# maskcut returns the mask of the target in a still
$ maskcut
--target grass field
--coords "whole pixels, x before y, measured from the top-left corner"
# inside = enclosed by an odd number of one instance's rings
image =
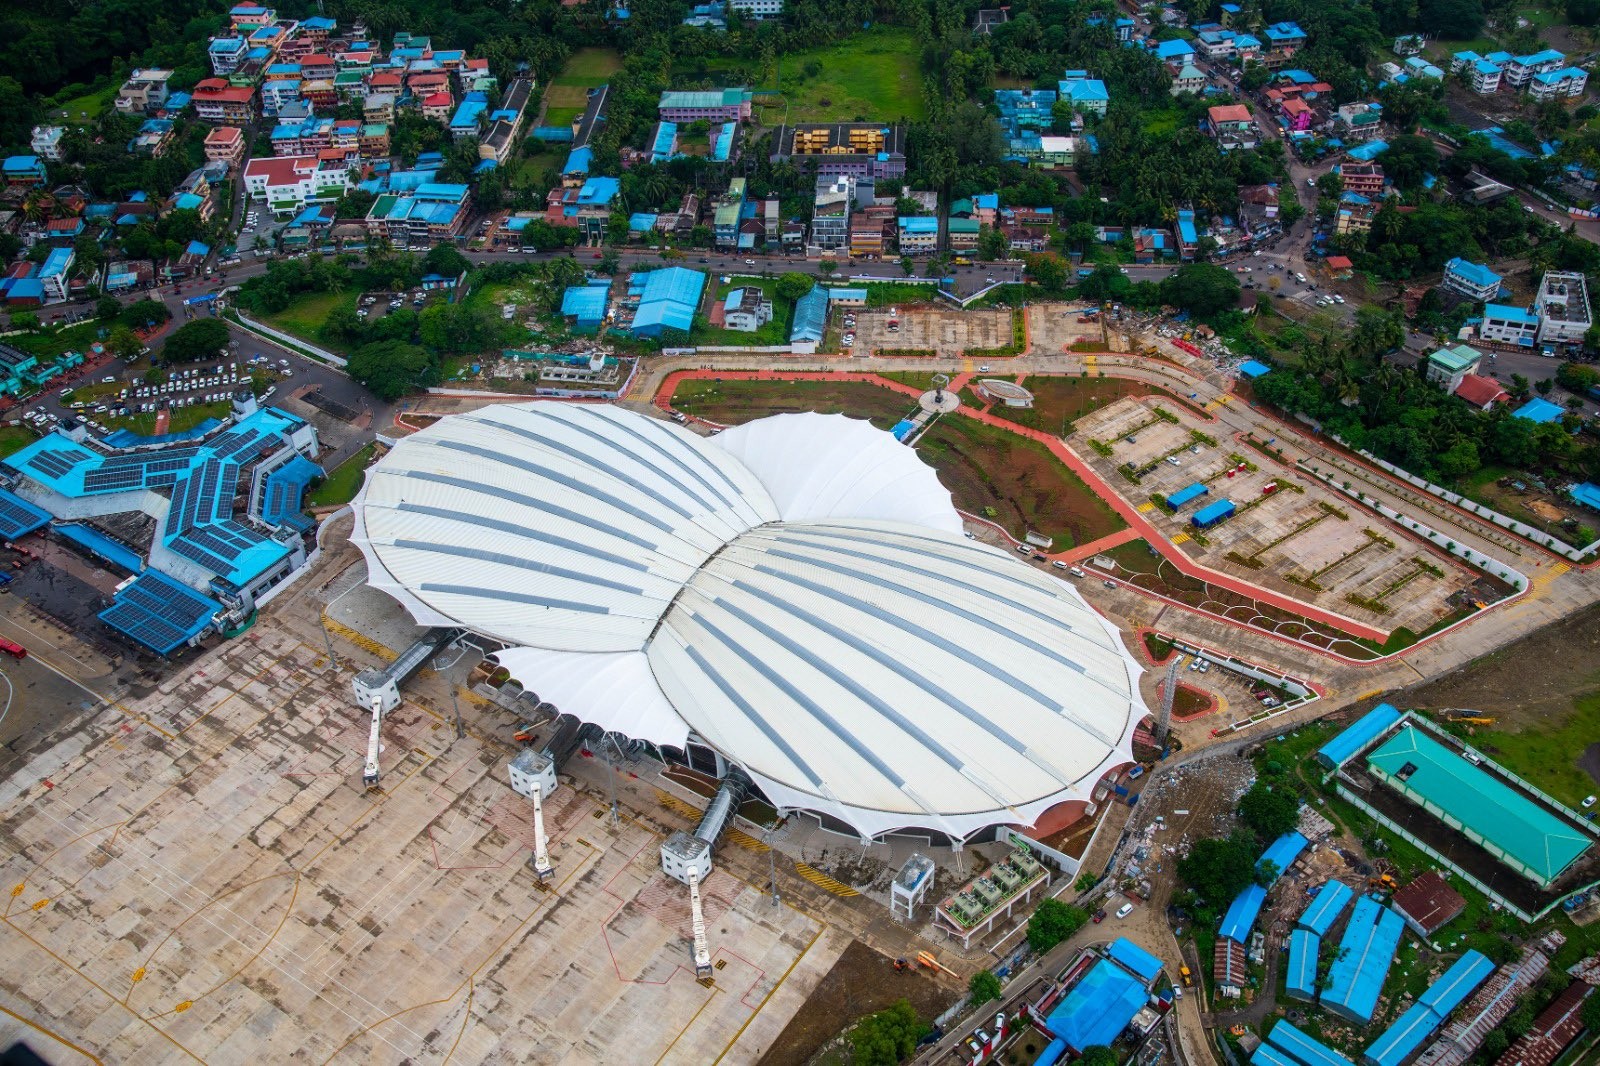
[[[781,89],[790,121],[920,120],[926,116],[919,60],[921,45],[909,31],[878,29],[853,36],[835,45],[779,57],[779,84],[765,87]],[[822,71],[816,78],[803,78],[804,67],[813,60],[821,65]]]
[[[284,311],[261,316],[267,324],[338,354],[349,354],[349,348],[341,343],[325,341],[319,337],[320,328],[335,308],[342,306],[354,307],[360,293],[352,289],[342,293],[310,293],[300,296]]]
[[[67,351],[87,352],[88,346],[98,339],[102,326],[96,322],[86,322],[59,329],[47,329],[31,334],[20,334],[7,338],[9,344],[35,355],[47,363]]]
[[[314,487],[307,495],[307,505],[314,507],[341,505],[350,501],[361,486],[365,469],[371,459],[376,447],[375,443],[368,443],[363,448],[329,472],[326,478]]]
[[[1030,530],[1051,537],[1056,552],[1103,537],[1126,527],[1121,518],[1043,444],[969,418],[956,416],[942,418],[916,443],[919,450],[936,469],[959,509],[994,520],[1019,540]]]
[[[1055,376],[1029,376],[1022,384],[1034,394],[1034,406],[1030,408],[1010,408],[1000,404],[991,405],[990,414],[1019,424],[1063,436],[1071,432],[1071,422],[1124,397],[1148,395],[1153,390],[1139,383],[1122,379]]]
[[[614,50],[600,48],[582,48],[572,55],[560,75],[554,79],[545,92],[546,111],[543,125],[549,126],[568,125],[583,113],[587,99],[587,90],[603,85],[621,66],[621,58]]]
[[[47,111],[51,118],[70,123],[76,123],[93,120],[111,106],[117,92],[117,85],[108,85],[100,90],[86,93],[48,106]],[[60,112],[67,112],[67,117],[62,120]]]
[[[804,412],[843,413],[853,417],[868,419],[879,428],[888,429],[902,419],[914,406],[914,399],[889,389],[858,382],[741,380],[720,382],[706,379],[689,379],[678,385],[672,401],[674,407],[714,422],[725,424],[738,424],[771,414]]]
[[[225,400],[215,403],[173,409],[165,433],[176,433],[192,429],[208,418],[223,419],[232,412],[231,401]],[[110,430],[126,429],[144,436],[155,435],[158,413],[141,413],[119,418],[113,417],[103,417],[99,420]]]
[[[543,125],[549,127],[569,127],[583,114],[584,108],[580,106],[551,106],[546,109]]]
[[[37,439],[37,434],[22,426],[6,426],[0,428],[0,458],[11,455]]]

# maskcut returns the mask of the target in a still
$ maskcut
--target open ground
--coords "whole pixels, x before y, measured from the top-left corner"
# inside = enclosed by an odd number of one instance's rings
[[[961,311],[923,306],[898,309],[899,332],[890,332],[888,324],[891,319],[886,310],[869,309],[858,312],[854,351],[863,354],[885,349],[931,350],[943,355],[962,355],[972,349],[992,349],[1011,344],[1011,311],[1005,308],[970,311]]]
[[[610,76],[621,68],[621,58],[614,50],[600,48],[582,48],[575,52],[568,60],[562,72],[545,90],[544,126],[568,126],[583,113],[587,100],[587,91],[606,83]]]

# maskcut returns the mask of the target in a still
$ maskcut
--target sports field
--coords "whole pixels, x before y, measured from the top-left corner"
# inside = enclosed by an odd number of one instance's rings
[[[829,47],[779,56],[778,84],[765,87],[780,89],[790,121],[921,120],[926,114],[919,63],[920,45],[909,31],[880,29],[862,33]],[[806,65],[814,60],[822,69],[813,77],[805,76]],[[773,123],[783,118],[780,111]]]
[[[586,105],[588,90],[604,84],[621,66],[621,58],[614,50],[599,48],[583,48],[572,54],[560,75],[554,79],[545,92],[545,116],[542,124],[546,126],[569,125],[581,115]]]

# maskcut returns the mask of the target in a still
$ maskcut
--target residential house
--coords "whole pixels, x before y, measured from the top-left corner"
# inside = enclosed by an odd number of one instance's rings
[[[1028,129],[1047,130],[1054,122],[1053,107],[1059,95],[1054,91],[1029,89],[1002,89],[995,91],[995,102],[1000,114],[999,119],[1003,131],[1008,138],[1018,136],[1021,131]]]
[[[115,109],[126,114],[140,114],[159,109],[166,104],[169,96],[168,84],[174,72],[166,69],[150,68],[136,68],[122,85],[115,99]]]
[[[287,217],[299,212],[308,202],[330,202],[340,199],[351,187],[350,172],[347,167],[324,163],[315,154],[283,157],[254,158],[245,162],[243,176],[245,193],[251,200],[264,204],[278,216]]]
[[[38,269],[37,278],[43,292],[43,298],[41,302],[47,304],[65,301],[71,294],[70,273],[75,260],[75,251],[71,246],[52,249]]]
[[[391,123],[395,121],[396,115],[395,107],[397,98],[393,93],[367,93],[363,103],[363,120],[368,123]]]
[[[734,289],[726,297],[723,304],[724,328],[742,332],[755,332],[773,318],[773,305],[761,288],[751,286]]]
[[[1490,303],[1485,305],[1483,319],[1479,325],[1478,334],[1482,341],[1516,346],[1531,349],[1536,343],[1540,322],[1539,316],[1523,308],[1507,305]]]
[[[1195,221],[1195,211],[1185,209],[1178,211],[1177,223],[1178,239],[1178,248],[1180,259],[1186,262],[1190,262],[1197,258],[1199,249],[1199,236]]]
[[[443,123],[448,121],[456,105],[453,97],[449,91],[439,91],[422,98],[420,109],[423,118]]]
[[[1242,18],[1242,8],[1238,3],[1226,2],[1219,6],[1219,20],[1222,26],[1228,28],[1234,28],[1237,21]]]
[[[1432,353],[1428,358],[1426,373],[1427,380],[1441,385],[1446,392],[1454,392],[1466,375],[1476,373],[1482,361],[1481,353],[1467,345],[1463,344],[1449,349],[1440,349]]]
[[[1194,60],[1196,53],[1194,48],[1186,41],[1179,39],[1153,42],[1155,54],[1161,61],[1176,69]]]
[[[1457,256],[1446,263],[1441,283],[1441,287],[1475,302],[1484,302],[1492,300],[1498,295],[1502,282],[1501,277],[1486,266],[1473,263]]]
[[[1000,207],[998,193],[978,194],[971,199],[972,207],[970,217],[976,218],[980,224],[993,226],[997,223]]]
[[[1208,111],[1205,126],[1206,130],[1224,151],[1240,148],[1254,148],[1258,142],[1252,115],[1246,104],[1212,106]]]
[[[1394,38],[1392,44],[1392,51],[1398,56],[1404,58],[1419,55],[1423,50],[1426,40],[1422,35],[1414,34],[1408,34]]]
[[[947,220],[946,226],[950,251],[960,253],[972,251],[978,247],[981,227],[978,221],[972,218],[951,218]]]
[[[470,213],[470,195],[468,186],[463,184],[427,183],[406,194],[387,193],[378,197],[366,217],[369,235],[374,238],[384,237],[397,247],[427,247],[440,242],[452,241],[460,234]]]
[[[1478,410],[1488,411],[1498,404],[1509,402],[1510,396],[1494,378],[1476,374],[1465,374],[1454,390],[1454,394]]]
[[[317,52],[303,56],[299,61],[302,78],[308,81],[332,81],[339,73],[338,67],[333,57],[323,53]]]
[[[756,20],[764,20],[778,17],[782,14],[784,6],[784,0],[727,0],[728,7],[746,18]]]
[[[1371,140],[1381,132],[1383,114],[1381,105],[1371,102],[1357,102],[1340,106],[1335,113],[1334,130],[1338,137],[1347,144],[1358,144]]]
[[[30,142],[30,148],[35,155],[42,159],[58,163],[61,159],[61,142],[66,128],[59,126],[35,126],[32,131]]]
[[[1010,142],[1006,159],[1046,168],[1071,167],[1076,159],[1077,140],[1071,136],[1041,135],[1029,131],[1022,136]]]
[[[1378,203],[1366,196],[1356,192],[1344,191],[1341,196],[1337,211],[1335,232],[1339,234],[1356,233],[1366,233],[1370,231],[1372,220],[1379,208]]]
[[[489,107],[488,98],[485,93],[475,91],[467,93],[458,106],[449,123],[449,133],[453,140],[459,141],[480,136]]]
[[[1218,26],[1197,28],[1196,43],[1197,49],[1200,54],[1213,61],[1226,60],[1232,57],[1235,51],[1234,34],[1231,30]]]
[[[1174,75],[1170,91],[1172,95],[1188,94],[1192,95],[1202,93],[1207,83],[1206,75],[1192,63],[1185,63],[1179,71]]]
[[[750,118],[753,93],[740,87],[708,91],[671,91],[663,92],[658,103],[658,118],[665,121],[688,123],[701,119],[712,121],[740,121]]]
[[[247,125],[255,119],[255,89],[248,86],[235,86],[220,78],[208,78],[198,83],[193,90],[192,99],[197,118],[201,121],[216,125]]]
[[[390,126],[385,123],[364,123],[360,127],[357,149],[361,158],[372,160],[386,159],[391,154],[391,143]]]
[[[855,176],[847,174],[817,176],[814,194],[811,245],[824,251],[835,250],[850,245],[850,220],[857,196]]]
[[[1299,96],[1286,96],[1278,101],[1281,125],[1289,132],[1294,133],[1304,132],[1311,129],[1316,116],[1313,107]]]
[[[175,123],[170,119],[146,119],[132,139],[127,143],[127,151],[131,154],[143,154],[157,159],[165,154],[175,135]]]
[[[1535,304],[1540,313],[1541,323],[1538,339],[1541,344],[1582,344],[1585,335],[1593,323],[1593,315],[1587,295],[1586,278],[1582,272],[1549,272],[1543,276]]]
[[[1088,77],[1087,71],[1066,71],[1057,86],[1060,99],[1069,104],[1075,112],[1104,116],[1108,107],[1109,95],[1103,80]]]
[[[1270,69],[1276,69],[1286,63],[1307,44],[1307,34],[1296,22],[1288,21],[1267,26],[1262,32],[1266,40],[1267,51],[1261,56],[1261,62]]]
[[[1382,166],[1375,163],[1345,163],[1339,168],[1344,190],[1375,200],[1383,197],[1386,184],[1386,179]]]
[[[1452,71],[1461,75],[1472,91],[1480,95],[1491,95],[1498,91],[1502,83],[1503,71],[1501,66],[1471,51],[1464,51],[1453,54],[1451,67]]]
[[[1503,81],[1513,89],[1520,90],[1527,86],[1537,75],[1557,71],[1567,66],[1565,54],[1553,49],[1546,49],[1539,52],[1521,56],[1511,57],[1509,61],[1503,64]]]
[[[1582,97],[1587,81],[1587,73],[1580,68],[1564,67],[1556,70],[1535,74],[1528,86],[1528,91],[1534,100],[1542,102],[1547,100]]]
[[[910,216],[900,216],[898,220],[897,230],[899,251],[901,255],[929,254],[938,250],[939,222],[936,217]]]
[[[231,37],[213,38],[209,43],[207,52],[213,74],[219,77],[224,77],[238,71],[244,64],[249,47],[244,37],[232,36]]]
[[[681,24],[687,27],[699,29],[709,29],[721,32],[727,30],[726,9],[724,0],[707,0],[691,7]]]
[[[717,247],[726,249],[735,247],[739,244],[741,216],[746,197],[746,178],[740,177],[731,180],[725,193],[713,201],[712,219],[713,239]]]
[[[1404,61],[1403,68],[1406,75],[1411,78],[1441,80],[1445,77],[1443,70],[1420,57],[1412,57]]]
[[[260,100],[262,115],[268,118],[277,117],[287,108],[299,102],[301,98],[302,79],[296,78],[278,78],[265,80],[260,84]]]
[[[797,166],[814,166],[818,176],[846,175],[877,180],[898,180],[905,176],[904,127],[874,123],[842,123],[838,124],[801,124],[780,126],[774,136],[770,162],[794,161]]]
[[[84,233],[86,225],[84,219],[78,215],[73,217],[51,219],[45,223],[44,238],[48,240],[71,242]]]
[[[1026,225],[1002,220],[997,227],[1006,238],[1010,249],[1015,251],[1032,252],[1043,252],[1048,246],[1049,232],[1044,226]]]
[[[256,3],[245,2],[233,6],[229,13],[232,26],[236,32],[247,33],[272,24],[277,19],[275,10]]]
[[[566,185],[552,190],[547,196],[546,221],[553,225],[578,227],[584,243],[595,244],[603,240],[611,212],[611,205],[620,190],[619,179],[612,177],[589,177],[575,187]]]
[[[869,259],[879,259],[893,250],[895,237],[895,213],[892,205],[874,205],[863,208],[851,215],[849,222],[850,256]]]

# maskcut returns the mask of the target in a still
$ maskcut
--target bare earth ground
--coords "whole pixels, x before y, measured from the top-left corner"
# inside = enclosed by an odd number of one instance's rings
[[[857,941],[851,943],[778,1037],[770,1051],[760,1060],[760,1066],[802,1066],[849,1022],[889,1006],[900,998],[906,998],[926,1022],[950,1006],[951,994],[922,973],[895,973],[890,958]]]

